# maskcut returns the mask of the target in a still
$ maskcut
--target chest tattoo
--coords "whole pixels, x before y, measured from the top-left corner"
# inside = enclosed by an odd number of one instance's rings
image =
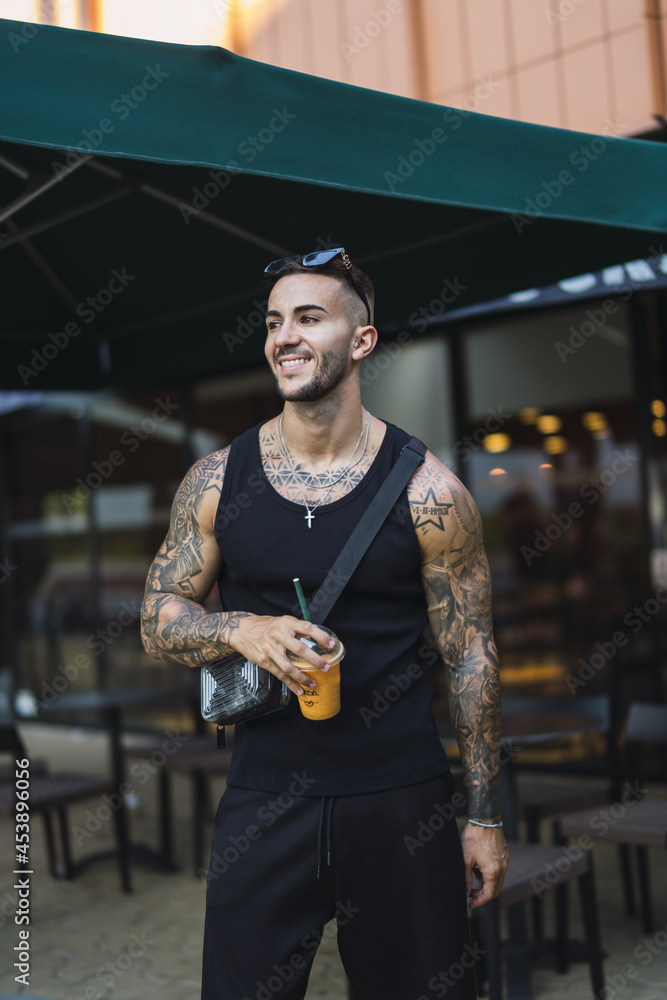
[[[361,461],[352,467],[340,478],[340,467],[313,474],[307,471],[301,463],[294,463],[294,469],[291,469],[280,449],[276,434],[268,434],[260,443],[263,469],[270,484],[284,499],[304,505],[304,495],[309,504],[317,504],[328,505],[342,498],[353,490],[363,479],[370,469],[379,450],[377,446],[369,444]]]

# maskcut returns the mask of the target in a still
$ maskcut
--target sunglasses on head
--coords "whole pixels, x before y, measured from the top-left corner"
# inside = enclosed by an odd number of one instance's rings
[[[298,262],[307,267],[317,267],[325,265],[340,255],[347,272],[349,278],[359,297],[364,304],[367,311],[368,324],[371,325],[371,312],[367,297],[360,283],[354,276],[351,269],[352,265],[348,255],[343,247],[333,249],[314,251],[301,257],[297,255],[275,260],[265,267],[264,272],[270,274],[277,274],[291,263]]]

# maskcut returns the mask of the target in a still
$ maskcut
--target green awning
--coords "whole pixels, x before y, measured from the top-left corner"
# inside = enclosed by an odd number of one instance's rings
[[[262,361],[262,268],[272,258],[325,245],[345,245],[352,259],[372,275],[378,290],[377,326],[401,324],[416,333],[425,314],[463,307],[633,258],[656,256],[667,228],[667,147],[661,144],[545,128],[401,98],[269,66],[211,46],[182,46],[2,20],[0,74],[0,206],[0,272],[3,290],[1,387],[35,389],[147,384],[249,368]]]

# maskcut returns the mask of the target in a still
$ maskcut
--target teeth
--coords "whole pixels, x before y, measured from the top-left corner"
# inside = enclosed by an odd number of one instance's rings
[[[280,366],[284,368],[293,368],[304,365],[308,359],[295,359],[297,360],[292,360],[280,362]]]

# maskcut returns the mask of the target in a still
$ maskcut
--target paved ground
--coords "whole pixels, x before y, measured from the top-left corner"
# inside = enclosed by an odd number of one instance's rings
[[[192,873],[188,783],[179,779],[175,783],[177,855],[183,869],[177,874],[160,874],[138,866],[133,869],[134,893],[128,896],[120,892],[117,869],[110,861],[93,867],[74,882],[54,880],[47,873],[41,823],[33,824],[31,851],[33,864],[30,935],[31,957],[30,989],[18,986],[6,957],[18,942],[18,928],[12,920],[17,903],[13,885],[13,829],[7,819],[0,820],[0,935],[3,959],[0,969],[0,995],[33,994],[54,1000],[198,1000],[205,886]],[[596,848],[597,881],[604,946],[609,954],[606,962],[607,990],[602,1000],[667,1000],[667,874],[664,851],[655,851],[651,857],[657,931],[646,940],[637,921],[623,915],[615,851],[603,843]],[[24,729],[31,755],[48,757],[53,765],[94,772],[105,765],[104,741],[100,736],[45,727]],[[533,969],[532,986],[533,1000],[588,1000],[592,997],[586,964],[575,963],[568,974],[559,977],[545,958]],[[332,926],[316,958],[307,997],[328,1000],[346,1000],[345,978],[337,954]],[[140,801],[132,814],[134,838],[156,843],[154,774],[137,792]],[[111,844],[109,821],[80,843],[80,852]],[[71,812],[70,822],[85,831],[89,804]],[[580,933],[578,896],[571,892],[572,933]]]

